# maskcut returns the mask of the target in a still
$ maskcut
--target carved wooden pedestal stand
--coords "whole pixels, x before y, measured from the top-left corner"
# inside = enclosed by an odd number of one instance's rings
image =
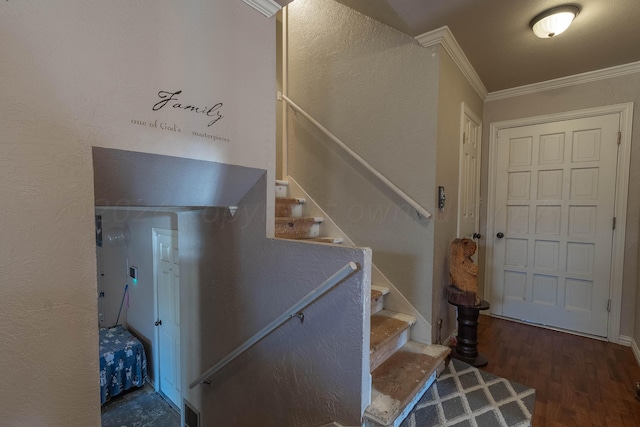
[[[490,308],[490,304],[486,301],[482,300],[476,305],[461,303],[459,297],[460,291],[449,285],[448,294],[448,299],[449,303],[457,307],[457,314],[458,330],[457,343],[450,356],[476,367],[486,366],[488,362],[487,357],[477,351],[477,330],[479,314],[479,310],[486,310]]]

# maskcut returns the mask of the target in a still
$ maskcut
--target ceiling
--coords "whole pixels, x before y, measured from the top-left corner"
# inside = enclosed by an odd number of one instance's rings
[[[497,91],[634,62],[640,61],[640,0],[578,0],[572,3],[559,0],[336,0],[341,3],[414,37],[444,26],[448,27],[489,92]],[[530,19],[547,9],[564,4],[576,4],[582,9],[570,28],[564,33],[550,39],[538,39],[529,28]]]

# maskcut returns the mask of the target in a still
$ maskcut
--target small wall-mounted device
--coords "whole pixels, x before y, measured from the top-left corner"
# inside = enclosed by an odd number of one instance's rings
[[[133,266],[129,267],[129,275],[134,281],[138,279],[138,271],[137,267]]]
[[[445,202],[446,198],[445,194],[445,190],[443,186],[439,186],[438,189],[438,205],[439,209],[443,210],[445,206]]]

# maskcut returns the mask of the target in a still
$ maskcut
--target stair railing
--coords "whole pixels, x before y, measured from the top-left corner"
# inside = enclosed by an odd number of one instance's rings
[[[414,209],[419,217],[429,218],[433,215],[388,179],[359,155],[350,148],[343,142],[289,98],[280,92],[277,93],[278,100],[283,100],[292,108],[300,113],[352,157],[366,169],[376,177]]]
[[[291,318],[298,317],[302,323],[304,320],[304,314],[302,310],[309,305],[322,296],[341,281],[358,269],[358,265],[353,262],[349,262],[327,279],[320,285],[287,310],[277,318],[214,365],[203,373],[188,386],[191,389],[200,384],[209,384],[207,379],[223,368],[237,357],[246,351]]]

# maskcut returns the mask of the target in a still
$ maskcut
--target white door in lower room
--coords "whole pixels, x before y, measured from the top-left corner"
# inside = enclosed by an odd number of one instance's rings
[[[179,408],[181,407],[180,331],[180,290],[178,244],[178,236],[177,231],[157,229],[153,228],[153,234],[156,306],[157,349],[157,357],[155,366],[159,367],[155,378],[158,378],[156,389],[165,396]]]
[[[478,116],[474,113],[463,103],[461,115],[461,142],[459,168],[458,200],[457,237],[462,238],[468,238],[476,241],[481,238],[479,217],[480,205],[480,163],[482,122]],[[473,260],[477,263],[477,252],[473,255]]]

